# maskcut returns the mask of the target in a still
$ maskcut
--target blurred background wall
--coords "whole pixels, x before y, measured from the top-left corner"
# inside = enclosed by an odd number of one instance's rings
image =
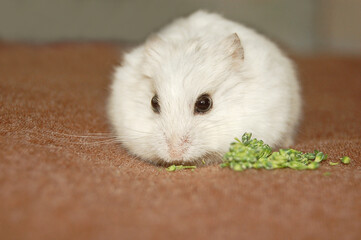
[[[86,0],[85,0],[0,0],[0,40],[5,41],[45,42],[64,41],[116,41],[141,42],[149,33],[158,29],[173,18],[186,15],[198,9],[204,9],[218,12],[229,18],[246,24],[257,29],[293,52],[306,54],[319,53],[329,53],[361,55],[361,0]]]

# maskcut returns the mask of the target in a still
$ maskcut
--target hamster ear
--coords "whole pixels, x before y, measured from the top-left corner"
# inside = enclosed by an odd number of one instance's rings
[[[230,56],[234,59],[237,59],[244,60],[244,50],[240,39],[237,34],[238,33],[234,33],[222,40],[221,45],[219,45],[223,48],[223,52],[225,50],[228,56]]]
[[[158,51],[156,50],[157,46],[160,46],[164,44],[164,40],[159,37],[158,35],[154,34],[153,34],[149,36],[145,43],[144,47],[145,51],[145,55],[151,57],[158,57],[159,55]]]

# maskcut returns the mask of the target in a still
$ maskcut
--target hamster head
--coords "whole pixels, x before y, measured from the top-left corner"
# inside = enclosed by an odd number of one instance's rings
[[[194,39],[184,42],[173,40],[163,40],[158,37],[152,37],[142,46],[125,56],[123,65],[116,70],[115,77],[108,107],[110,120],[119,139],[130,152],[143,159],[154,162],[191,162],[206,158],[210,159],[215,157],[221,159],[221,155],[228,149],[229,143],[233,140],[235,132],[242,132],[239,114],[242,110],[242,93],[247,82],[244,76],[243,66],[245,61],[243,47],[237,34],[233,34],[220,40]]]

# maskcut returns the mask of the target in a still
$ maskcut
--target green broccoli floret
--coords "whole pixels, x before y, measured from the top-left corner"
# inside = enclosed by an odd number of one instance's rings
[[[272,152],[272,148],[261,140],[252,139],[252,133],[244,133],[242,137],[242,141],[235,137],[236,142],[231,143],[229,151],[224,155],[221,167],[229,167],[236,171],[242,171],[246,169],[253,168],[257,169],[261,168],[268,169],[289,168],[299,170],[312,170],[316,169],[320,166],[320,162],[327,159],[327,155],[317,150],[312,153],[306,153],[293,149],[281,149],[277,152]]]

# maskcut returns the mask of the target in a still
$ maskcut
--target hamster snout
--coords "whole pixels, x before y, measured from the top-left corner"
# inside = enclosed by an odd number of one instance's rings
[[[191,143],[189,139],[189,136],[183,136],[185,137],[181,137],[180,139],[176,137],[167,138],[166,141],[168,147],[168,151],[170,159],[174,161],[179,160],[183,160],[183,156],[187,151],[188,150]]]

